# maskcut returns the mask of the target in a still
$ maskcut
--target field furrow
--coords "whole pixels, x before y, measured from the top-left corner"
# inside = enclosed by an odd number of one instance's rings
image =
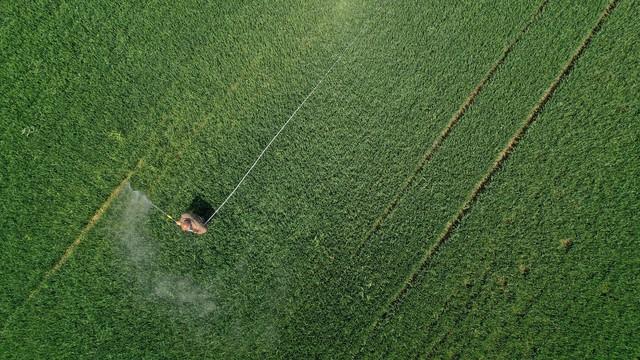
[[[566,3],[550,3],[542,14],[540,20],[518,44],[494,79],[481,94],[451,135],[424,169],[418,181],[381,228],[379,232],[362,250],[359,257],[347,268],[348,274],[331,276],[338,279],[346,277],[349,281],[342,281],[340,285],[363,289],[360,301],[368,306],[358,306],[376,314],[367,316],[372,322],[358,326],[365,329],[362,333],[370,333],[377,323],[377,319],[385,314],[390,300],[400,293],[429,249],[437,243],[447,225],[464,205],[468,196],[491,168],[502,150],[527,118],[529,113],[572,56],[605,8],[607,1],[586,3],[579,7]],[[345,308],[344,314],[353,313],[353,309]]]
[[[562,70],[546,90],[541,98],[534,106],[526,120],[509,141],[489,170],[474,187],[471,193],[467,196],[467,200],[447,224],[435,243],[428,249],[420,260],[416,263],[398,291],[390,300],[383,312],[382,319],[388,316],[401,302],[411,288],[415,286],[415,282],[419,273],[424,272],[429,262],[446,242],[450,239],[453,233],[470,211],[480,195],[484,192],[494,176],[498,173],[525,135],[530,126],[537,120],[541,111],[550,100],[562,82],[570,73],[578,60],[586,50],[593,38],[601,28],[617,5],[618,1],[612,1],[599,18],[595,26],[589,33]]]
[[[288,2],[228,4],[202,10],[197,16],[192,11],[196,5],[185,3],[175,6],[146,7],[142,4],[124,4],[114,7],[107,0],[78,7],[15,3],[2,9],[8,21],[2,24],[0,85],[3,95],[0,100],[1,139],[0,208],[6,259],[0,269],[6,280],[0,291],[0,318],[4,318],[23,301],[79,234],[111,192],[140,159],[146,160],[143,170],[149,174],[158,174],[173,166],[182,149],[189,146],[194,136],[212,136],[202,132],[204,127],[241,131],[248,127],[260,130],[278,125],[280,119],[268,117],[257,125],[250,110],[267,100],[284,112],[299,101],[300,92],[312,85],[331,62],[331,58],[354,33],[366,11],[362,3],[354,2],[338,10],[334,1],[318,2],[311,6],[292,5]],[[236,137],[221,131],[216,143],[233,149]],[[272,85],[266,93],[265,84]]]
[[[313,307],[332,301],[308,286],[330,275],[331,258],[344,262],[393,194],[455,112],[540,5],[538,1],[523,2],[493,5],[488,2],[462,2],[455,5],[411,3],[367,7],[367,11],[343,14],[342,21],[351,21],[353,16],[366,17],[371,26],[292,122],[213,224],[207,237],[186,240],[159,216],[150,220],[149,236],[155,259],[140,270],[127,257],[127,245],[111,230],[120,226],[123,204],[107,215],[37,298],[22,310],[8,328],[10,339],[20,339],[29,332],[28,342],[8,342],[16,353],[28,348],[59,355],[62,351],[82,352],[78,346],[96,336],[83,319],[102,319],[107,336],[96,346],[99,351],[115,351],[118,339],[129,338],[133,348],[125,351],[132,356],[153,348],[158,341],[170,341],[176,348],[190,344],[193,354],[234,352],[238,356],[274,351],[284,354],[322,354],[335,347],[337,352],[348,352],[349,339],[335,332],[344,322],[316,322],[309,328],[304,323],[319,314]],[[174,214],[184,209],[197,193],[215,205],[230,191],[260,150],[314,84],[299,87],[300,80],[289,83],[259,82],[249,84],[257,100],[242,102],[240,98],[216,115],[228,119],[225,129],[215,122],[204,122],[196,137],[172,128],[165,145],[148,149],[159,155],[133,178],[133,186],[145,190],[157,204]],[[170,279],[202,289],[219,309],[200,318],[199,303],[159,300],[154,289],[169,280],[145,275],[141,281],[136,274],[170,274]],[[52,341],[42,339],[56,339],[69,347],[51,348]],[[280,95],[295,88],[296,100]],[[442,52],[442,44],[448,44],[457,51]],[[156,331],[153,335],[141,330],[151,325]],[[133,318],[126,316],[133,308],[140,316]],[[186,125],[198,119],[185,117]],[[164,155],[180,152],[180,158]],[[284,87],[275,96],[276,85]],[[281,106],[283,97],[291,106]],[[331,346],[331,339],[342,339]],[[494,10],[485,14],[488,5]],[[178,110],[171,117],[181,116]]]
[[[0,294],[0,358],[198,358],[526,358],[530,357],[631,358],[638,353],[638,223],[640,91],[637,0],[550,1],[546,0],[363,1],[158,1],[134,3],[99,0],[90,2],[8,3],[0,6],[0,224],[3,236]],[[206,218],[216,211],[205,235],[184,234],[169,218],[191,210]]]
[[[469,108],[472,106],[476,98],[486,85],[494,76],[496,72],[516,45],[529,30],[538,19],[549,2],[545,0],[540,5],[535,13],[515,38],[504,50],[498,59],[464,101],[438,136],[431,145],[418,164],[414,172],[408,177],[404,181],[394,197],[388,204],[380,216],[374,221],[373,225],[356,249],[356,253],[378,231],[384,221],[396,208],[401,198],[413,185],[417,177],[438,150],[444,141],[450,134]]]
[[[637,222],[637,204],[632,200],[636,169],[631,154],[639,152],[634,140],[640,132],[636,119],[640,110],[629,95],[637,89],[636,81],[640,76],[635,66],[639,48],[634,39],[632,2],[620,1],[575,66],[507,161],[440,251],[417,277],[404,299],[380,325],[378,333],[369,340],[368,356],[375,357],[385,353],[439,357],[555,357],[558,353],[570,357],[622,357],[639,351],[633,339],[635,331],[632,319],[639,315],[626,306],[639,288],[630,284],[637,275],[637,247],[633,244],[638,232]],[[491,268],[488,282],[479,281],[473,274],[487,266]],[[452,296],[468,299],[472,306],[439,301]],[[623,175],[612,176],[612,166]],[[476,285],[482,289],[479,296],[475,291]],[[440,309],[434,322],[434,309]],[[394,343],[399,337],[406,341]]]

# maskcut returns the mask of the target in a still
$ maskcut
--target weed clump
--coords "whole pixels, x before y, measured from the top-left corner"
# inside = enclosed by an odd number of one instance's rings
[[[518,269],[521,275],[526,276],[530,271],[529,267],[524,264],[519,264],[518,267]]]
[[[611,287],[609,283],[605,282],[600,285],[599,290],[601,296],[609,296],[612,290],[611,291]]]
[[[563,239],[561,240],[560,241],[560,248],[566,252],[568,252],[571,248],[573,245],[573,241],[570,239]]]
[[[496,283],[504,290],[506,290],[507,284],[508,284],[507,279],[507,278],[503,276],[499,276],[498,278],[497,276]]]

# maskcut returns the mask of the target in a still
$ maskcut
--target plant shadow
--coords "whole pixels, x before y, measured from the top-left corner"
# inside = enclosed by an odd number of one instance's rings
[[[189,212],[200,217],[205,220],[209,218],[213,214],[215,210],[213,206],[208,202],[200,195],[196,195],[192,201],[188,209]]]

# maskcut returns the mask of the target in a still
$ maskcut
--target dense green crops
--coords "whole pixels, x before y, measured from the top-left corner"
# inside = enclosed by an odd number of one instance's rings
[[[627,358],[637,354],[637,285],[639,253],[633,242],[638,236],[637,209],[638,170],[637,165],[639,126],[637,120],[640,108],[632,95],[638,88],[637,60],[640,49],[630,35],[628,24],[635,10],[623,2],[562,87],[492,184],[482,195],[469,216],[420,276],[419,287],[413,289],[374,338],[372,352],[408,352],[439,357],[449,355],[465,357],[484,355],[521,358],[537,355],[552,357],[556,354],[579,357]]]
[[[513,155],[449,242],[420,276],[419,283],[371,342],[373,353],[400,352],[427,354],[438,357],[454,355],[464,357],[493,356],[521,358],[533,356],[552,357],[557,354],[573,357],[623,358],[637,356],[638,286],[636,282],[640,261],[640,253],[634,244],[640,229],[637,220],[638,161],[640,126],[637,121],[640,108],[633,95],[638,89],[639,70],[636,66],[640,48],[630,35],[628,24],[636,11],[623,2],[584,56]],[[394,340],[401,333],[403,341]]]
[[[607,0],[574,3],[465,1],[433,4],[420,1],[291,3],[286,1],[208,6],[200,3],[135,6],[62,5],[46,9],[3,5],[2,45],[2,163],[2,226],[6,234],[0,301],[0,357],[138,358],[356,357],[628,357],[638,356],[639,289],[638,212],[640,122],[637,3],[621,0],[565,77],[558,77],[604,13]],[[352,45],[202,237],[185,236],[126,188],[72,255],[32,298],[26,300],[124,175],[143,159],[130,182],[168,212],[178,215],[196,195],[219,205],[268,141],[353,39]],[[468,202],[476,184],[491,171],[495,160],[556,80],[560,86],[476,201]],[[471,206],[442,246],[435,247],[449,223],[466,203]],[[447,135],[431,146],[468,98],[474,101]]]
[[[232,153],[241,152],[233,132],[249,137],[241,128],[264,132],[279,124],[286,113],[298,103],[301,95],[331,63],[331,58],[354,33],[366,8],[355,3],[337,9],[333,2],[319,3],[311,7],[282,2],[265,8],[257,2],[201,8],[196,3],[158,4],[138,7],[132,3],[121,8],[106,2],[47,8],[34,5],[5,5],[2,38],[2,108],[2,200],[2,224],[6,259],[0,266],[7,279],[0,293],[0,318],[5,317],[39,281],[43,271],[51,266],[129,169],[141,158],[147,161],[145,172],[150,173],[158,167],[173,166],[179,149],[190,146],[189,138],[200,132],[213,139],[217,129],[224,128]],[[260,122],[254,113],[266,103],[271,103],[270,110],[278,112]],[[242,159],[244,164],[256,152],[247,152]],[[230,168],[239,168],[232,160],[227,159]],[[22,132],[33,128],[32,134]]]

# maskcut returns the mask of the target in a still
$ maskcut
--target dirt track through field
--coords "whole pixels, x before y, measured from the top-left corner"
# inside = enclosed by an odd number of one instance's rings
[[[393,212],[397,207],[401,199],[407,192],[415,182],[418,176],[440,148],[443,143],[449,136],[458,123],[475,101],[477,97],[493,78],[498,70],[515,47],[528,32],[532,26],[540,17],[550,0],[543,0],[533,15],[509,45],[503,50],[502,54],[468,96],[447,124],[443,129],[419,162],[413,173],[408,176],[402,184],[396,194],[373,224],[366,234],[356,247],[352,256],[356,256],[362,248],[376,233],[380,228],[384,222]]]
[[[43,276],[39,283],[31,290],[21,306],[16,307],[11,316],[5,320],[2,333],[4,333],[13,316],[27,303],[37,296],[42,289],[46,284],[49,278],[58,272],[73,254],[84,239],[106,212],[114,201],[124,189],[133,175],[144,165],[144,161],[140,159],[132,170],[130,170],[116,188],[115,187],[106,199],[82,229],[78,235],[70,245],[65,250],[61,257],[54,264]]]
[[[489,170],[476,185],[463,205],[445,227],[434,245],[428,249],[418,262],[413,266],[411,271],[399,289],[382,308],[380,315],[375,317],[365,334],[360,354],[365,347],[366,343],[373,331],[377,328],[380,321],[392,316],[393,309],[399,306],[411,288],[415,286],[418,275],[424,271],[433,257],[450,238],[494,177],[500,170],[526,134],[531,125],[537,120],[545,105],[549,102],[560,85],[571,73],[579,59],[589,46],[595,36],[601,29],[610,15],[614,10],[620,0],[612,0],[601,14],[596,24],[586,36],[562,69],[533,108],[523,124],[511,138],[505,147],[500,153]]]
[[[112,203],[119,195],[128,183],[131,177],[141,168],[144,163],[144,160],[139,160],[135,168],[129,171],[125,177],[115,189],[111,193],[90,219],[73,242],[69,245],[60,258],[53,266],[50,270],[46,272],[41,281],[30,293],[27,300],[31,300],[41,289],[49,278],[58,271],[68,260],[89,232],[94,228],[96,224],[110,207]]]
[[[128,172],[124,179],[115,187],[107,198],[90,219],[72,243],[67,247],[62,255],[56,263],[43,276],[41,280],[36,287],[31,290],[24,303],[31,301],[40,291],[44,286],[50,277],[59,271],[72,255],[83,240],[110,207],[113,201],[119,195],[135,174],[139,172],[144,165],[145,162],[144,157],[139,160],[134,168]],[[364,27],[352,39],[341,51],[332,58],[332,65],[324,74],[316,84],[313,89],[299,106],[292,116],[297,112],[323,81],[348,50],[368,27]],[[205,116],[194,125],[191,135],[193,136],[197,134],[205,128],[210,118],[209,116]],[[184,150],[184,146],[178,147],[178,152],[175,157],[180,158]],[[251,63],[252,67],[260,62],[261,58],[255,57]],[[154,179],[158,179],[167,172],[169,167],[165,167],[165,169]],[[240,79],[244,79],[249,72],[245,71]],[[157,181],[151,184],[152,189]],[[5,327],[10,322],[5,321]],[[189,137],[183,137],[186,141]],[[18,312],[19,307],[14,312]]]

